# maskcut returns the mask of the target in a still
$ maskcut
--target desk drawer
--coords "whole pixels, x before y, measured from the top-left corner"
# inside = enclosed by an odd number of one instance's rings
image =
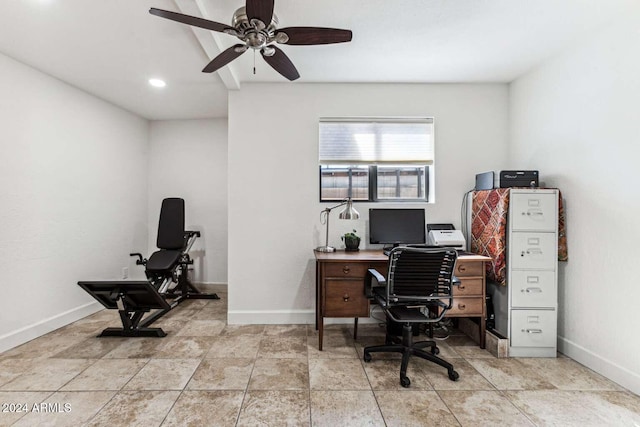
[[[484,263],[481,261],[468,261],[462,260],[458,258],[455,267],[454,271],[454,275],[458,277],[483,276]]]
[[[339,280],[326,279],[325,286],[324,317],[369,317],[369,301],[366,297],[364,291],[364,284],[363,280]]]
[[[345,262],[343,263],[327,263],[324,268],[325,277],[346,277],[361,278],[365,277],[366,273],[369,268],[374,268],[382,274],[386,276],[387,263],[355,263]]]
[[[467,278],[461,280],[459,285],[453,286],[452,290],[454,296],[483,296],[483,282],[482,278]]]
[[[449,317],[480,316],[484,315],[483,314],[483,306],[484,302],[482,298],[470,298],[454,297],[453,301],[452,308],[447,311],[446,316]]]

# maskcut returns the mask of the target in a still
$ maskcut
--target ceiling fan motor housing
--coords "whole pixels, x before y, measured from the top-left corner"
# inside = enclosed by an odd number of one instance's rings
[[[261,49],[274,40],[274,33],[278,24],[278,19],[274,12],[272,16],[271,22],[267,25],[256,19],[250,21],[246,13],[246,7],[242,7],[237,9],[232,18],[232,26],[236,29],[237,33],[236,36],[246,43],[248,47],[257,50]]]

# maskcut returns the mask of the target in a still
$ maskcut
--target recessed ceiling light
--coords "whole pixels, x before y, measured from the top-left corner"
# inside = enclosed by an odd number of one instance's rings
[[[150,85],[151,85],[155,87],[162,88],[166,86],[166,82],[163,80],[155,78],[150,78],[148,81]]]

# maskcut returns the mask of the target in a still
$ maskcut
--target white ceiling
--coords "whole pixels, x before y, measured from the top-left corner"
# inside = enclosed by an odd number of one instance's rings
[[[254,52],[249,51],[216,73],[204,74],[200,70],[217,54],[238,41],[233,36],[199,29],[150,15],[149,7],[171,10],[229,24],[234,12],[245,0],[0,0],[0,52],[148,119],[182,119],[227,116],[227,91],[241,89],[243,84],[253,82],[275,82],[289,84],[300,82],[509,82],[554,54],[638,7],[638,0],[307,0],[275,0],[275,11],[280,21],[279,26],[322,26],[353,30],[353,42],[320,46],[280,46],[296,66],[301,76],[296,82],[289,82],[269,67],[258,54],[255,59],[256,71],[253,75]],[[167,81],[167,87],[161,90],[150,87],[147,83],[149,77],[161,77]]]

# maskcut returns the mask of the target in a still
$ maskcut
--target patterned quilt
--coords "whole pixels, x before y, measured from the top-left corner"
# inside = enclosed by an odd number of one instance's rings
[[[509,203],[509,188],[502,188],[498,189],[474,191],[471,218],[471,251],[491,258],[491,262],[487,263],[487,280],[502,285],[506,285],[506,258],[507,218]],[[558,261],[568,261],[568,256],[566,240],[565,217],[561,193],[559,198]]]

